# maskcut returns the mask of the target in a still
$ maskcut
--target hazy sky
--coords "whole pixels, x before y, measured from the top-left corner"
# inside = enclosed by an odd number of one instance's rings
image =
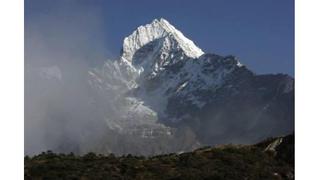
[[[167,20],[205,51],[222,55],[234,55],[239,57],[241,63],[246,65],[252,70],[257,73],[285,73],[294,74],[294,1],[289,0],[177,0],[55,0],[25,0],[25,17],[26,27],[28,30],[28,24],[32,24],[36,23],[37,32],[46,38],[51,39],[55,39],[55,31],[61,32],[71,30],[80,32],[84,30],[91,35],[84,38],[75,43],[86,43],[86,47],[93,47],[96,51],[98,57],[115,58],[119,55],[122,44],[123,38],[128,35],[138,26],[150,22],[155,18],[163,17]],[[41,31],[42,26],[46,26],[51,25],[50,32],[47,27],[42,27],[47,30]],[[73,26],[73,28],[63,28],[64,25],[69,26]],[[75,37],[81,38],[81,34],[74,32],[79,35]],[[67,32],[68,35],[73,33]],[[56,23],[60,21],[64,23]]]

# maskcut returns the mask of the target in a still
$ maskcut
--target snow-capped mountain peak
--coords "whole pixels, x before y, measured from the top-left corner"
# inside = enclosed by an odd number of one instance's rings
[[[199,48],[190,40],[187,38],[178,30],[173,26],[165,19],[161,18],[160,20],[156,19],[152,21],[152,23],[146,25],[140,26],[130,35],[124,39],[123,46],[123,52],[121,58],[132,63],[133,57],[138,50],[148,44],[160,39],[168,37],[174,39],[176,42],[178,47],[183,50],[185,55],[191,58],[197,58],[205,53]]]
[[[136,135],[138,140],[145,139],[149,140],[158,138],[162,141],[171,145],[171,139],[175,139],[179,142],[186,142],[180,140],[181,132],[186,134],[182,135],[189,141],[190,137],[196,137],[191,145],[199,143],[213,144],[225,142],[254,142],[259,138],[291,132],[293,116],[293,79],[285,75],[257,75],[251,71],[234,56],[225,56],[209,53],[205,53],[168,22],[164,19],[155,19],[149,24],[139,27],[129,36],[124,39],[122,56],[113,62],[109,61],[103,66],[102,70],[90,71],[90,84],[101,96],[96,99],[98,105],[109,101],[111,105],[106,108],[109,112],[105,114],[106,120],[109,128],[122,134],[126,134],[131,137]],[[115,118],[109,118],[110,114],[114,114]],[[253,134],[257,134],[254,138]]]

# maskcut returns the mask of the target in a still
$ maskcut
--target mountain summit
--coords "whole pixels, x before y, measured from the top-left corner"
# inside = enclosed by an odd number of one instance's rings
[[[141,48],[151,42],[156,41],[160,41],[163,43],[168,43],[167,46],[169,46],[173,43],[175,43],[177,48],[181,48],[187,56],[192,58],[196,58],[204,54],[202,50],[195,45],[192,41],[187,38],[178,30],[173,26],[165,19],[161,18],[160,20],[156,19],[149,24],[143,26],[139,26],[133,33],[124,39],[123,46],[123,51],[122,58],[127,59],[125,60],[132,61],[135,53]]]
[[[108,101],[112,102],[105,116],[109,128],[121,134],[124,138],[130,136],[130,144],[148,144],[143,150],[138,147],[137,151],[143,154],[150,154],[177,151],[189,150],[203,144],[248,143],[254,143],[267,137],[288,134],[293,131],[294,106],[293,100],[294,92],[293,86],[294,80],[290,76],[283,74],[273,74],[257,75],[240,63],[235,56],[222,56],[210,53],[205,53],[165,19],[155,19],[149,24],[139,27],[130,35],[124,39],[122,54],[118,60],[106,62],[102,69],[90,71],[90,85],[101,94],[96,100],[100,105]],[[110,114],[115,114],[115,118],[110,118]],[[128,152],[132,151],[132,147],[128,147]],[[162,144],[152,144],[156,141]],[[154,152],[154,148],[160,151]]]
[[[164,70],[166,66],[177,63],[179,61],[191,58],[198,58],[205,53],[199,48],[190,40],[187,38],[178,30],[167,21],[162,18],[160,20],[156,19],[149,24],[143,26],[139,26],[133,33],[124,39],[122,55],[121,54],[120,60],[122,64],[127,64],[127,68],[137,72],[143,76],[155,76],[160,71]]]

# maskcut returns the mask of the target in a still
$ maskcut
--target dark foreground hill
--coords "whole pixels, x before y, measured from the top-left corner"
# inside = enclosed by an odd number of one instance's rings
[[[49,151],[33,157],[25,157],[25,180],[44,179],[80,179],[84,180],[91,179],[152,179],[177,179],[193,179],[234,180],[247,180],[294,179],[294,135],[289,136],[276,138],[270,138],[260,143],[253,145],[226,145],[214,147],[205,147],[191,152],[176,154],[169,154],[150,157],[135,156],[129,155],[118,157],[111,154],[107,156],[103,155],[97,155],[93,153],[89,153],[83,156],[79,156],[72,154],[56,154]]]

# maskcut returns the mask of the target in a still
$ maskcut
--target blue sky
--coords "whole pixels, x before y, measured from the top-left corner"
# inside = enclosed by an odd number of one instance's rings
[[[294,0],[288,0],[175,0],[63,0],[25,0],[25,21],[27,29],[29,25],[42,21],[47,22],[51,22],[52,26],[49,30],[45,25],[38,23],[37,29],[44,37],[49,39],[58,35],[51,32],[58,31],[63,33],[71,30],[65,27],[74,27],[73,31],[87,31],[85,41],[77,41],[77,43],[84,43],[88,44],[96,50],[99,49],[100,53],[107,58],[116,58],[119,54],[122,44],[123,38],[129,35],[138,26],[151,22],[154,18],[158,18],[162,17],[166,19],[189,38],[195,42],[198,46],[206,52],[222,55],[234,55],[239,57],[241,63],[245,65],[258,74],[267,73],[287,73],[293,76],[294,72]],[[56,22],[64,22],[62,25]]]

